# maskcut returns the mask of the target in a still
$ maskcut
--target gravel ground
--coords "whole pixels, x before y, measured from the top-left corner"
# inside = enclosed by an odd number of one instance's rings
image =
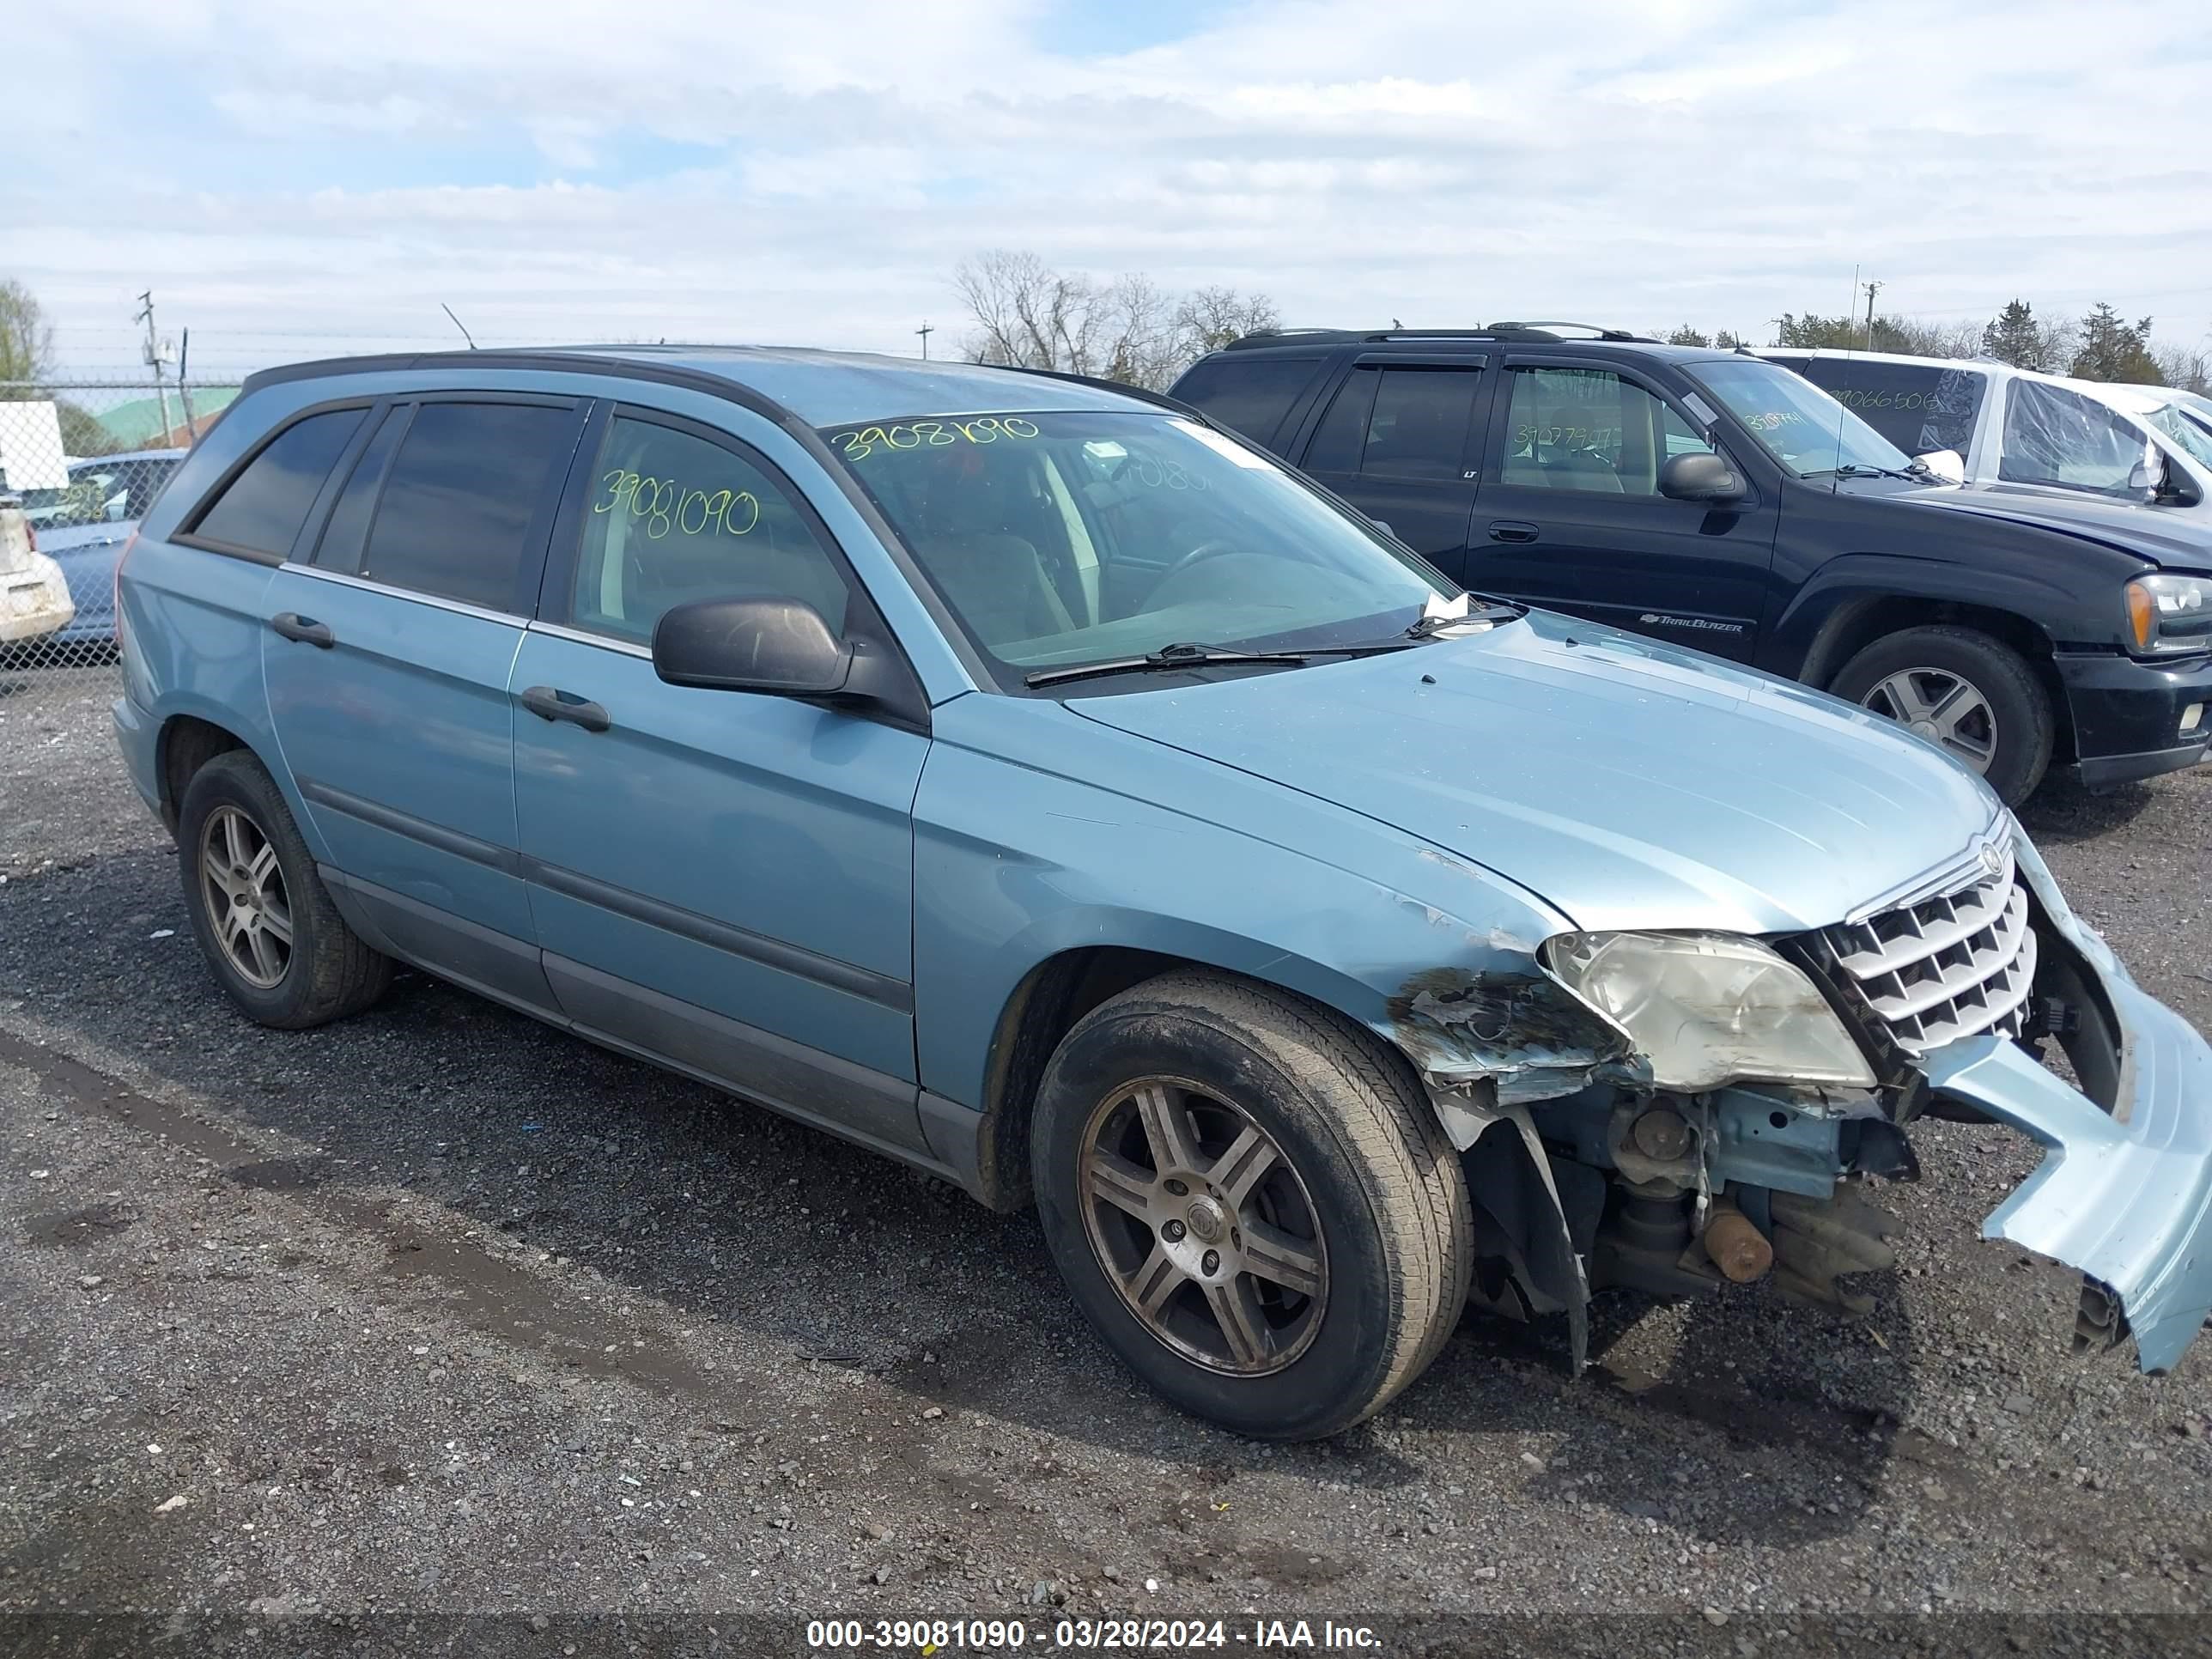
[[[805,1619],[1022,1618],[1039,1646],[1059,1619],[1220,1617],[1231,1650],[1277,1619],[1372,1626],[1381,1652],[2042,1650],[2170,1652],[2212,1641],[2212,1344],[2163,1380],[2070,1352],[2072,1277],[1978,1236],[1978,1220],[2033,1164],[2027,1143],[2002,1129],[1931,1122],[1915,1129],[1926,1180],[1880,1194],[1903,1222],[1899,1263],[1869,1321],[1839,1324],[1747,1292],[1685,1308],[1603,1297],[1589,1375],[1568,1377],[1562,1332],[1469,1320],[1431,1373],[1376,1420],[1334,1444],[1270,1449],[1178,1416],[1132,1383],[1072,1314],[1028,1218],[994,1218],[947,1188],[410,974],[371,1015],[319,1032],[283,1036],[246,1025],[215,991],[187,933],[169,841],[123,781],[106,725],[112,670],[0,678],[0,1626],[27,1651],[123,1651],[173,1635],[181,1651],[805,1651]],[[2205,947],[2212,767],[2106,799],[2059,793],[2024,815],[2075,902],[2158,996],[2212,1027]]]

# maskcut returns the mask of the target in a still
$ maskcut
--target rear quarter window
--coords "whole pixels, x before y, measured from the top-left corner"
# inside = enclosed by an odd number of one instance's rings
[[[1314,380],[1322,360],[1317,356],[1238,356],[1221,353],[1194,364],[1176,384],[1171,395],[1200,409],[1216,420],[1270,449],[1286,415]]]
[[[201,514],[190,532],[197,540],[281,559],[288,555],[325,481],[359,428],[366,410],[356,407],[311,415],[285,428],[252,458]]]

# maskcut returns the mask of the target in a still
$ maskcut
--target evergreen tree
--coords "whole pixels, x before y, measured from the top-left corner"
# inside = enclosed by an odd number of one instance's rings
[[[2030,303],[2015,297],[1982,330],[1981,348],[1983,354],[2014,367],[2049,372],[2056,368],[2048,334],[2035,320]]]
[[[2148,345],[2153,320],[2147,316],[2131,325],[2120,319],[2109,303],[2100,302],[2081,321],[2082,343],[2072,362],[2070,372],[2076,378],[2108,382],[2163,384],[2160,370]]]

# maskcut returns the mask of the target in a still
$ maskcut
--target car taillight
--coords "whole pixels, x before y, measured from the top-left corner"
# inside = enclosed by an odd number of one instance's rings
[[[120,601],[120,582],[124,567],[138,538],[138,532],[134,528],[127,538],[116,562],[112,593],[112,612],[115,636],[119,643],[122,629],[122,613]]]

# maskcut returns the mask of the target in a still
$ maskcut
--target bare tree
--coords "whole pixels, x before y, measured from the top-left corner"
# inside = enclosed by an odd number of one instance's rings
[[[2203,396],[2212,394],[2212,357],[2202,349],[2175,346],[2154,349],[2153,355],[2164,385]]]
[[[1103,283],[1085,273],[1056,271],[1031,251],[989,250],[961,262],[954,274],[955,286],[975,325],[964,344],[975,362],[1046,368],[1103,377],[1153,389],[1165,388],[1194,358],[1245,333],[1277,325],[1275,307],[1265,296],[1213,287],[1173,298],[1142,273],[1124,273]]]
[[[1185,363],[1206,352],[1224,348],[1240,337],[1280,327],[1280,316],[1272,300],[1261,293],[1243,294],[1231,287],[1213,286],[1193,290],[1176,306],[1173,317],[1176,349]]]

